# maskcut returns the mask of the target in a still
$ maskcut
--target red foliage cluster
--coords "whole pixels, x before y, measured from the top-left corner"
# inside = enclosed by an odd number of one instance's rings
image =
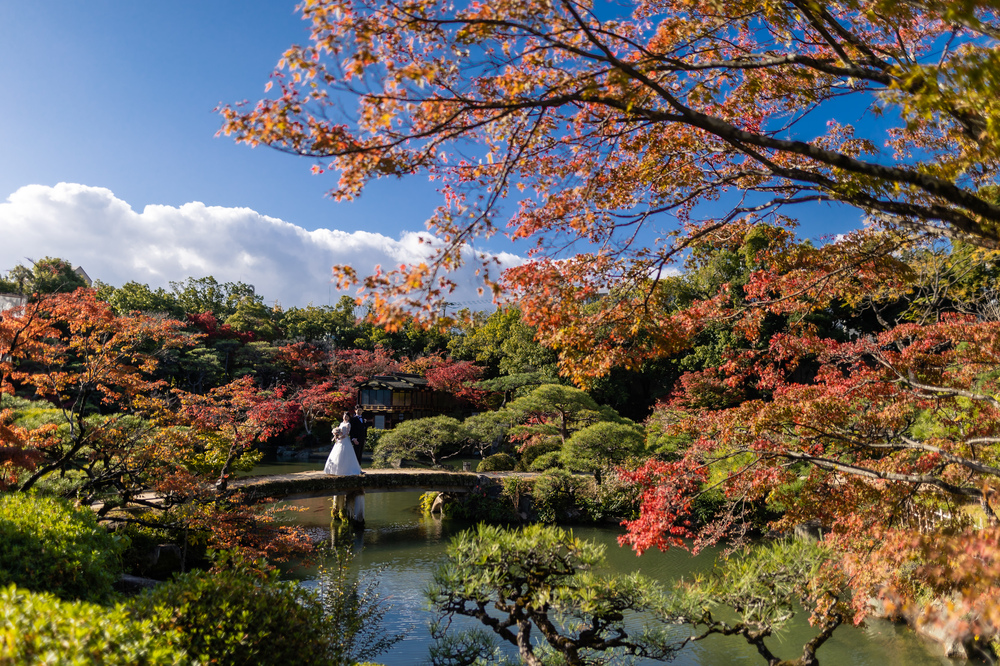
[[[199,395],[174,390],[174,400],[168,399],[165,382],[153,378],[161,350],[190,343],[179,322],[136,314],[119,316],[90,289],[80,289],[70,294],[47,295],[6,313],[0,320],[0,385],[5,393],[32,391],[35,398],[44,398],[57,407],[53,417],[67,427],[51,422],[31,429],[11,425],[12,409],[0,411],[0,489],[26,491],[42,477],[69,469],[84,475],[77,495],[84,501],[100,495],[102,517],[112,506],[136,506],[166,512],[165,525],[176,519],[185,528],[209,531],[212,545],[222,548],[236,547],[274,557],[307,547],[309,542],[298,531],[272,525],[266,511],[240,505],[239,498],[226,492],[226,478],[234,461],[248,449],[289,427],[295,421],[298,407],[284,398],[284,389],[260,391],[249,376]],[[197,319],[210,332],[224,337],[231,333],[208,316]],[[164,502],[152,505],[144,493],[155,492]],[[178,514],[171,509],[179,502],[189,507]],[[117,491],[117,500],[107,501],[110,491]]]
[[[210,312],[196,314],[186,314],[187,323],[200,331],[205,335],[205,341],[210,344],[219,340],[237,340],[245,344],[256,340],[256,334],[252,331],[241,332],[224,323],[220,325],[214,314]]]
[[[439,363],[427,369],[425,375],[431,388],[435,390],[450,393],[457,399],[478,408],[484,408],[489,392],[474,385],[482,375],[483,369],[470,361],[454,361],[450,359],[441,359]]]

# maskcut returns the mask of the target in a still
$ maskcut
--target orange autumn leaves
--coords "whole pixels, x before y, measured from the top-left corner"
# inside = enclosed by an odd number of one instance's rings
[[[90,289],[80,289],[70,294],[35,295],[26,305],[4,312],[0,321],[0,377],[4,394],[30,397],[35,403],[17,398],[42,418],[41,425],[29,418],[19,425],[12,423],[17,406],[0,410],[0,482],[6,490],[26,491],[48,476],[68,477],[80,502],[94,505],[100,516],[114,508],[146,508],[162,513],[161,522],[209,531],[216,547],[240,547],[279,554],[307,545],[300,535],[283,528],[273,530],[276,540],[258,538],[270,520],[251,507],[238,507],[231,495],[224,493],[224,482],[234,462],[258,442],[286,427],[292,411],[280,394],[262,391],[246,376],[201,396],[173,389],[155,373],[163,355],[196,342],[200,336],[183,331],[182,322],[138,313],[119,316]],[[150,504],[150,493],[156,494],[162,502]]]
[[[499,295],[504,288],[525,299],[524,311],[564,351],[565,372],[576,379],[606,373],[618,348],[644,359],[658,346],[674,348],[676,322],[656,322],[657,308],[646,307],[664,270],[712,231],[740,222],[786,224],[797,203],[843,202],[894,227],[994,244],[1000,239],[1000,208],[978,188],[995,180],[998,166],[997,115],[992,4],[930,2],[915,6],[871,0],[828,4],[739,2],[714,5],[678,0],[637,3],[630,13],[585,3],[508,0],[443,4],[426,0],[311,0],[300,7],[311,28],[309,42],[289,48],[272,77],[272,94],[254,105],[221,107],[224,133],[250,145],[263,145],[315,159],[320,170],[339,174],[333,196],[354,197],[373,179],[423,174],[440,185],[442,203],[427,225],[440,240],[429,260],[364,276],[345,266],[335,268],[340,286],[359,285],[371,296],[380,323],[392,325],[414,311],[433,319],[456,286],[448,271],[467,262],[479,266],[484,293]],[[476,244],[501,232],[528,245],[529,263],[503,280]],[[631,296],[596,300],[586,315],[551,283],[554,270],[586,301],[594,290]],[[881,126],[850,122],[865,113],[881,118]],[[608,341],[588,354],[580,350],[589,337]],[[852,99],[852,120],[839,119],[843,99]],[[846,265],[861,267],[864,257],[846,257]],[[645,316],[653,326],[638,327],[633,319]]]

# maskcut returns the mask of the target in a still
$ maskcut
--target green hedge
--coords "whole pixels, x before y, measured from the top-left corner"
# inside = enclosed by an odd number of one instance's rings
[[[120,557],[127,544],[127,540],[110,534],[98,524],[94,513],[89,509],[75,509],[66,501],[17,493],[2,493],[0,497],[0,585],[14,584],[37,592],[50,592],[62,598],[101,602],[111,597],[113,584],[121,575]]]
[[[131,602],[136,615],[150,620],[163,631],[171,632],[177,637],[176,648],[184,650],[200,663],[273,665],[300,664],[329,664],[322,646],[324,640],[322,608],[310,601],[305,591],[294,583],[259,579],[248,574],[230,571],[208,573],[199,571],[176,576],[172,581],[161,584]]]
[[[562,469],[561,455],[561,451],[551,451],[537,456],[528,466],[528,470],[534,472],[543,472],[552,469]]]
[[[585,493],[586,480],[576,477],[565,470],[555,469],[550,469],[540,476],[535,482],[532,493],[535,510],[540,521],[550,523],[579,520],[581,511],[580,506],[580,500]]]
[[[536,444],[524,449],[521,455],[520,464],[524,471],[529,471],[533,462],[542,455],[553,452],[559,452],[562,448],[562,443],[555,437],[554,441],[548,441]]]
[[[360,586],[352,577],[347,554],[330,574],[322,574],[319,591],[308,590],[291,582],[277,581],[274,574],[261,578],[243,571],[195,572],[183,575],[111,608],[81,601],[63,601],[49,593],[35,593],[13,585],[0,589],[0,666],[51,664],[78,666],[172,665],[263,666],[347,666],[384,652],[403,637],[387,633],[382,625],[386,607],[375,591],[376,580]]]
[[[481,473],[485,472],[508,471],[514,470],[516,465],[516,460],[510,454],[504,453],[499,453],[488,456],[478,464],[476,471]]]
[[[191,663],[183,652],[173,648],[170,636],[157,631],[149,621],[134,620],[126,609],[120,606],[109,608],[85,602],[65,602],[48,593],[36,593],[10,585],[0,590],[0,666],[19,666],[33,664],[52,664],[82,666],[153,666]]]

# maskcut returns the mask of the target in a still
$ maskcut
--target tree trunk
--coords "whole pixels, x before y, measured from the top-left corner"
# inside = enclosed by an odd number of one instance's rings
[[[534,654],[530,640],[531,622],[524,620],[517,621],[518,631],[517,640],[519,655],[523,663],[529,666],[543,666],[543,662]]]

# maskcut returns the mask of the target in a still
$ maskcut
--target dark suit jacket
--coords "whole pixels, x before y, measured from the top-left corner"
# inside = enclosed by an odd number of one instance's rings
[[[353,439],[357,439],[359,443],[363,445],[366,441],[367,437],[368,423],[354,414],[350,418],[350,437]]]

